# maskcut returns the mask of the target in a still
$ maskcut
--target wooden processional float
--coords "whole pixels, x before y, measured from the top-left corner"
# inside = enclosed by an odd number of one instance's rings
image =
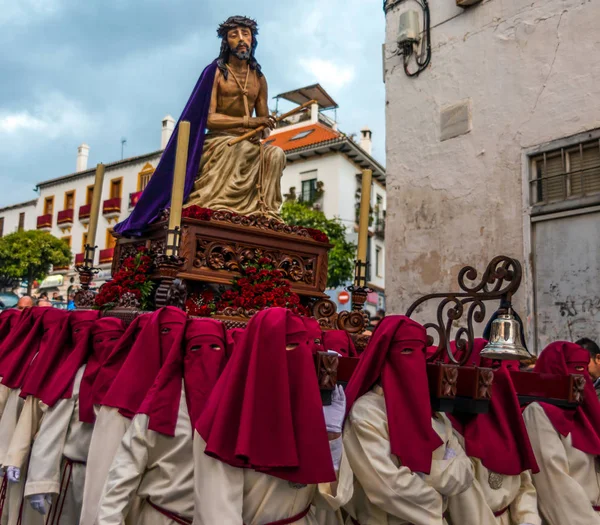
[[[182,210],[190,126],[183,120],[179,125],[170,209],[139,238],[117,238],[111,272],[117,272],[124,260],[143,248],[154,258],[150,278],[156,282],[154,307],[174,306],[185,310],[186,296],[202,286],[226,287],[239,277],[244,263],[267,256],[290,283],[291,290],[300,296],[302,304],[319,323],[323,330],[345,330],[352,337],[359,352],[368,344],[369,336],[365,334],[367,322],[364,306],[370,290],[367,285],[367,245],[372,172],[363,170],[358,248],[354,282],[348,289],[351,295],[351,311],[337,312],[337,307],[326,294],[329,243],[315,232],[303,227],[287,225],[274,219],[260,216],[245,217],[226,211],[212,211],[208,214],[184,214]],[[466,365],[473,350],[476,325],[486,320],[486,304],[500,302],[501,310],[492,325],[490,342],[480,356],[495,359],[526,359],[532,357],[520,344],[520,326],[513,315],[511,301],[521,285],[522,267],[518,260],[505,256],[497,256],[489,263],[479,281],[476,268],[465,266],[458,274],[458,291],[429,294],[416,300],[405,313],[410,318],[425,303],[438,302],[435,321],[423,323],[429,333],[430,345],[437,344],[437,350],[428,360],[428,374],[432,407],[437,411],[477,413],[486,412],[492,396],[493,369]],[[516,391],[523,403],[539,400],[567,407],[575,407],[583,400],[584,376],[545,376],[528,372],[511,372]],[[76,267],[80,277],[80,288],[75,300],[77,308],[92,308],[96,294],[89,288],[98,269],[94,267],[95,237],[100,207],[100,191],[94,191],[83,265]],[[331,403],[331,393],[337,384],[347,384],[360,358],[341,357],[321,352],[315,356],[315,364],[324,404]],[[257,310],[229,307],[217,312],[211,317],[221,320],[228,328],[243,327]],[[103,315],[119,317],[128,323],[143,312],[135,298],[124,296],[118,306]],[[101,188],[105,168],[101,163],[97,168],[94,188]]]

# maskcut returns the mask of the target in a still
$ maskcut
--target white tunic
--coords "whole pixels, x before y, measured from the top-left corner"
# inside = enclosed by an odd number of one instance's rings
[[[598,458],[573,448],[570,434],[565,438],[556,430],[540,405],[534,402],[524,410],[523,415],[533,449],[541,472],[533,475],[533,482],[537,490],[540,512],[549,525],[600,525],[600,514],[592,509],[600,504],[600,476]]]
[[[474,468],[475,478],[473,485],[462,494],[449,498],[449,504],[448,509],[452,523],[459,525],[519,525],[525,523],[533,525],[541,525],[541,520],[537,508],[537,495],[533,485],[530,471],[523,472],[518,476],[491,475],[490,471],[484,466],[479,458],[470,458]],[[501,516],[495,517],[494,513],[507,509]],[[456,435],[462,445],[464,441],[462,436]]]
[[[25,495],[42,494],[53,494],[55,504],[62,484],[67,482],[61,478],[67,459],[74,463],[65,471],[71,479],[66,492],[62,495],[65,499],[59,525],[78,525],[85,478],[86,464],[93,425],[79,421],[79,391],[85,365],[78,370],[74,382],[72,396],[67,399],[61,399],[46,412],[40,427],[39,433],[33,445],[25,490]]]
[[[260,525],[292,517],[302,513],[310,505],[335,511],[348,502],[352,494],[352,474],[345,454],[343,455],[337,482],[314,485],[298,485],[249,469],[235,468],[205,454],[206,443],[198,433],[194,431],[195,499],[194,525]],[[294,524],[299,525],[320,525],[312,511]]]
[[[462,493],[470,487],[473,481],[473,467],[453,433],[449,419],[437,413],[432,419],[433,428],[445,443],[434,451],[430,475],[417,475],[407,467],[401,465],[397,457],[391,453],[391,449],[384,395],[382,388],[377,386],[354,403],[346,422],[344,432],[344,446],[355,477],[354,497],[346,509],[362,525],[441,525],[445,522],[442,516],[447,506],[447,498]],[[456,451],[456,457],[444,460],[446,446]]]
[[[136,495],[142,499],[142,512],[136,525],[160,524],[169,525],[174,522],[148,504],[148,499],[155,505],[162,508],[191,522],[193,517],[194,493],[194,464],[192,460],[192,431],[184,389],[182,388],[175,434],[171,437],[148,429],[148,415],[140,414],[135,416],[118,449],[109,472],[95,525],[120,525],[128,514],[129,509]]]
[[[125,433],[131,424],[131,420],[121,415],[117,408],[102,406],[95,407],[96,417],[89,450],[81,514],[80,525],[93,525],[96,518],[108,473],[117,450]],[[130,510],[126,524],[131,525],[135,523],[137,518],[134,510]]]

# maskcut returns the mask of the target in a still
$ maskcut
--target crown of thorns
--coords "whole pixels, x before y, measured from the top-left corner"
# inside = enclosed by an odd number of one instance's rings
[[[240,16],[232,16],[220,25],[217,31],[218,36],[223,39],[226,38],[228,32],[233,29],[237,27],[245,27],[251,30],[251,31],[254,36],[258,35],[258,25],[256,21],[252,19],[246,17]]]

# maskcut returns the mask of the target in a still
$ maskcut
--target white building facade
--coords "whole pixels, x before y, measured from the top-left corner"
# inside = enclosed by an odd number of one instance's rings
[[[88,242],[87,233],[95,175],[95,167],[37,184],[39,195],[36,207],[37,214],[36,227],[64,240],[70,247],[75,257],[72,265],[64,268],[54,268],[53,275],[63,276],[47,280],[41,287],[58,287],[62,290],[68,289],[68,285],[76,283],[74,264],[83,261],[84,245]],[[156,168],[162,151],[160,150],[148,154],[106,164],[101,199],[101,210],[95,242],[97,247],[95,263],[100,269],[100,273],[93,285],[98,286],[110,278],[110,269],[116,240],[112,235],[112,230],[116,224],[127,217]]]
[[[600,12],[596,3],[566,0],[525,3],[519,0],[483,1],[465,9],[445,0],[430,0],[431,63],[416,77],[405,73],[406,49],[415,49],[407,38],[414,33],[421,46],[406,61],[407,72],[416,71],[415,53],[424,64],[427,45],[425,18],[419,4],[411,0],[387,0],[386,9],[385,73],[389,197],[387,271],[388,309],[401,314],[419,295],[455,289],[458,270],[469,263],[482,271],[493,255],[504,254],[521,260],[526,274],[515,304],[525,320],[529,348],[539,352],[548,342],[559,339],[575,340],[583,336],[600,339],[600,188],[600,63],[594,59],[600,51],[597,40]],[[411,32],[409,10],[416,10],[421,21],[416,33]]]
[[[20,231],[24,231],[31,230],[36,228],[36,221],[37,199],[1,208],[0,209],[0,236],[6,235]]]

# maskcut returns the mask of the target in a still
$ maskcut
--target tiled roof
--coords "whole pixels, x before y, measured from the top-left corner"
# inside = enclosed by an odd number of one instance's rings
[[[343,135],[339,132],[332,129],[320,123],[316,123],[301,127],[292,129],[288,131],[281,131],[270,136],[265,142],[267,144],[280,147],[285,151],[291,151],[296,149],[314,145],[336,139],[341,138]]]

